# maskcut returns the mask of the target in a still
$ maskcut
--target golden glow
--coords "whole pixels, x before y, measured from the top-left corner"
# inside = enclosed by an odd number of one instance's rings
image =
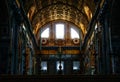
[[[86,15],[87,15],[89,21],[92,17],[92,15],[91,11],[88,6],[84,6],[84,10]]]
[[[35,8],[36,10],[35,6],[32,6],[29,11],[27,15],[30,20],[31,20],[34,13],[35,13]]]
[[[37,54],[41,54],[39,53],[47,55],[52,54],[57,54],[59,53],[55,50],[42,50],[38,52],[37,53]],[[80,50],[63,50],[62,53],[65,54],[72,54],[76,55],[80,53]]]
[[[92,17],[92,12],[90,15],[91,19]]]
[[[65,50],[64,49],[63,54],[79,54],[80,52],[80,50]]]
[[[38,22],[36,25],[36,30],[35,28],[36,34],[39,29],[40,24]]]
[[[34,28],[33,33],[34,34],[36,35],[40,27],[40,23],[37,23]]]
[[[73,23],[79,27],[80,27],[80,24],[78,23],[82,22],[84,25],[82,28],[87,26],[88,22],[88,21],[84,16],[84,15],[80,13],[82,12],[80,12],[75,9],[74,8],[74,13],[73,10],[71,7],[63,5],[64,6],[60,5],[62,6],[54,6],[48,7],[38,12],[40,13],[36,14],[36,15],[32,20],[32,25],[34,28],[34,34],[37,35],[39,29],[44,25],[49,22],[57,20],[64,20],[69,21]],[[30,17],[31,19],[30,10],[28,15],[30,15],[29,17]],[[34,6],[33,9],[31,7],[31,11],[34,12],[32,10],[34,10]],[[61,10],[63,11],[59,13],[58,11],[62,11]],[[92,15],[91,13],[90,18]],[[85,30],[84,34],[86,32]]]
[[[84,34],[88,33],[87,32],[83,23],[80,22],[80,26],[83,33]]]

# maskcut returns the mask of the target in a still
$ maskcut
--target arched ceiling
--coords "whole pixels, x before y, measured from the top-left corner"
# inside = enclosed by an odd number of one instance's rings
[[[33,33],[36,34],[38,33],[38,31],[40,28],[41,27],[47,23],[48,23],[55,20],[64,20],[69,21],[76,25],[82,30],[85,35],[86,31],[86,30],[90,20],[92,17],[92,13],[94,13],[95,7],[94,0],[25,0],[24,2],[27,4],[24,4],[25,10],[26,11],[29,18],[31,22],[33,29]]]

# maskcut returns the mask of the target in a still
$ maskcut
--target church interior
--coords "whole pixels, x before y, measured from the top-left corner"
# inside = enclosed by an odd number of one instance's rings
[[[118,12],[120,7],[119,0],[1,0],[0,5],[0,76],[9,75],[29,75],[33,75],[46,78],[54,78],[51,76],[69,76],[75,78],[76,75],[77,78],[82,77],[82,75],[86,76],[88,75],[92,76],[97,75],[119,75],[120,73],[120,35],[119,37],[120,31],[120,16]]]

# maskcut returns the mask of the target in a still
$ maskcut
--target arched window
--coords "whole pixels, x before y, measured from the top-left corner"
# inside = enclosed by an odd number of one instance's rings
[[[79,38],[79,35],[77,31],[73,28],[70,29],[71,34],[71,38],[74,39],[75,38]]]
[[[51,23],[46,25],[45,26],[41,28],[39,32],[40,32],[40,37],[43,38],[48,38],[52,39],[50,38],[55,39],[64,39],[64,40],[68,38],[73,39],[77,38],[78,39],[82,39],[80,38],[82,34],[81,33],[80,29],[78,28],[74,25],[69,23],[59,22],[55,23],[57,22],[53,22],[51,25]]]
[[[49,28],[46,28],[41,34],[41,38],[48,38],[49,36]]]

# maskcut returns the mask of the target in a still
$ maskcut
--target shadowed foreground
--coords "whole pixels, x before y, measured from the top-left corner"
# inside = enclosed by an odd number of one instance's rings
[[[12,75],[14,76],[10,75],[1,75],[0,77],[0,81],[33,81],[31,82],[36,81],[40,81],[45,82],[52,81],[50,82],[57,81],[84,81],[82,82],[87,81],[112,81],[116,82],[120,80],[120,76],[118,75],[91,75],[93,76],[85,75],[28,75],[30,76],[26,75]]]

